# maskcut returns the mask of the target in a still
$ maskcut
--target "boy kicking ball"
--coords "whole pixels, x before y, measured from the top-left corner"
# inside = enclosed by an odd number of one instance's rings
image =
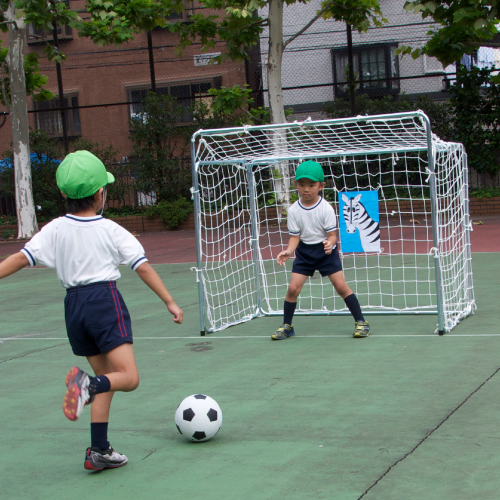
[[[271,336],[272,340],[281,340],[296,335],[292,323],[298,297],[307,278],[313,276],[317,269],[322,276],[328,276],[336,291],[344,300],[355,320],[355,328],[353,336],[357,338],[368,337],[370,328],[364,318],[357,298],[345,281],[338,252],[336,232],[336,217],[333,207],[319,194],[325,185],[323,169],[319,163],[312,161],[307,161],[297,166],[295,181],[299,196],[299,200],[294,203],[288,211],[288,226],[290,237],[287,249],[278,254],[277,261],[279,265],[283,265],[295,252],[296,256],[292,269],[291,279],[284,302],[284,320],[280,328]]]
[[[67,292],[65,299],[65,317],[68,336],[74,355],[86,357],[95,375],[92,376],[75,366],[68,373],[65,380],[67,389],[63,402],[63,413],[69,420],[76,420],[86,405],[91,403],[91,446],[86,450],[84,469],[97,470],[121,467],[127,463],[127,457],[114,451],[107,439],[108,424],[111,401],[116,391],[130,392],[139,386],[139,376],[132,345],[133,341],[130,316],[122,297],[116,286],[116,280],[121,276],[117,266],[122,263],[130,267],[163,300],[176,323],[182,324],[183,312],[176,304],[160,278],[147,261],[143,247],[133,235],[117,224],[102,217],[106,195],[105,190],[107,184],[115,181],[113,175],[107,172],[102,162],[88,151],[78,151],[68,155],[60,165],[56,173],[57,185],[67,200],[68,214],[49,223],[26,244],[25,248],[0,263],[0,279],[16,272],[27,266],[41,265],[56,269],[58,279]]]

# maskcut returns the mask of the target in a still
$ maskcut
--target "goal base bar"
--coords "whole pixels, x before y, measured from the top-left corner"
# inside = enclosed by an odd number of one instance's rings
[[[363,309],[363,316],[378,315],[438,315],[438,310],[420,311],[372,311]],[[348,311],[296,311],[294,312],[294,316],[350,316],[352,312]],[[276,311],[270,312],[262,313],[263,316],[282,316],[283,312]]]

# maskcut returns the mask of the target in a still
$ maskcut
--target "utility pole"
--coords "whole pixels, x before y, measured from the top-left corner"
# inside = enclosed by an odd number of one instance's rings
[[[59,62],[56,62],[56,71],[59,97],[60,105],[61,110],[60,111],[62,123],[63,143],[66,156],[69,152],[69,148],[66,115],[67,117],[65,102],[64,97],[62,76],[61,65]],[[59,51],[59,47],[57,29],[57,25],[54,25],[53,32],[53,43],[58,53]]]
[[[354,69],[353,44],[352,41],[352,29],[351,25],[347,23],[346,25],[347,31],[348,53],[348,72],[349,88],[350,102],[351,112],[351,116],[356,116],[355,103],[355,92]]]

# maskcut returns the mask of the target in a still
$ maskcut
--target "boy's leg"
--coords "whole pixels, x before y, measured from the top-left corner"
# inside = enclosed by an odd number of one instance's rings
[[[89,357],[87,358],[96,376],[104,375],[109,381],[109,390],[105,392],[96,392],[94,400],[91,407],[91,422],[101,422],[108,421],[109,415],[109,409],[114,392],[118,391],[127,392],[135,390],[139,384],[139,376],[132,344],[130,343],[125,343],[113,349],[107,353]],[[93,378],[90,385],[93,385]]]
[[[106,353],[86,357],[97,375],[93,378],[76,366],[71,369],[66,378],[67,391],[63,403],[63,411],[66,417],[71,420],[76,420],[86,404],[91,403],[98,394],[119,391],[128,392],[134,390],[139,384],[139,376],[131,343],[124,343]],[[108,407],[112,399],[108,395],[109,402]],[[101,407],[98,402],[97,408]],[[102,400],[107,398],[99,398]]]
[[[294,302],[296,303],[302,289],[305,283],[309,276],[297,273],[291,272],[291,278],[290,282],[285,299],[286,301],[290,302]]]
[[[116,392],[118,391],[127,392],[135,390],[139,384],[139,376],[132,343],[124,343],[104,354],[93,356],[87,358],[93,369],[96,375],[105,375],[108,379],[110,383],[110,391]]]
[[[353,335],[356,338],[363,338],[368,336],[370,328],[369,323],[365,321],[357,298],[346,282],[342,271],[339,271],[330,275],[329,278],[337,292],[344,300],[355,320],[355,329]]]
[[[91,407],[91,447],[87,449],[85,460],[85,469],[100,470],[106,468],[115,468],[127,464],[127,456],[119,454],[112,449],[107,438],[108,422],[111,402],[115,391],[130,391],[135,389],[139,382],[139,377],[132,346],[133,345],[127,342],[107,353],[87,358],[96,376],[91,382],[91,387],[95,379],[105,376],[109,381],[109,391],[97,393]]]
[[[284,308],[284,317],[282,326],[273,334],[271,336],[272,340],[280,340],[285,339],[295,334],[292,324],[293,317],[298,297],[304,284],[308,277],[308,276],[292,272],[291,277],[290,285],[289,285],[285,299]]]
[[[345,280],[344,276],[343,271],[339,271],[329,275],[329,278],[336,291],[344,300],[353,293]]]
[[[100,393],[95,395],[95,398],[90,408],[91,412],[91,423],[108,422],[109,418],[109,410],[114,393],[115,392],[111,391]],[[95,376],[104,375],[113,371],[112,367],[108,362],[105,354],[99,354],[99,355],[86,358],[94,371]]]

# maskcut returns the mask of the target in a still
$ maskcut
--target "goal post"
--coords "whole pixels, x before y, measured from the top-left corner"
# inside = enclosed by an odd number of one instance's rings
[[[338,222],[341,259],[347,283],[357,296],[365,315],[398,314],[437,315],[437,332],[448,332],[475,309],[472,277],[466,153],[461,144],[445,142],[432,134],[429,119],[422,111],[408,113],[230,128],[198,131],[192,136],[193,182],[197,260],[196,268],[199,296],[201,334],[215,332],[262,315],[281,315],[291,272],[292,258],[283,267],[277,264],[275,256],[287,246],[289,236],[286,222],[289,206],[299,198],[293,182],[297,166],[305,160],[315,160],[323,166],[326,184],[322,195],[335,209]],[[350,315],[344,302],[335,292],[328,278],[321,278],[317,273],[306,281],[298,300],[295,315]]]

